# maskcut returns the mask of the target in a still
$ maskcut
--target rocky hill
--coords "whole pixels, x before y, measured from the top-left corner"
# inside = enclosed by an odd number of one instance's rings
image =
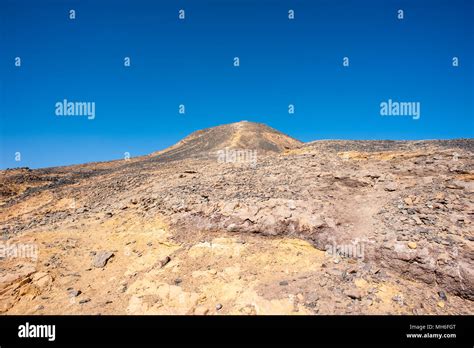
[[[188,136],[176,144],[167,149],[152,154],[157,160],[162,161],[166,159],[171,160],[206,158],[216,158],[218,152],[226,149],[243,150],[256,150],[260,155],[271,153],[279,153],[285,150],[292,149],[300,147],[303,143],[280,132],[266,125],[247,121],[218,126],[197,131]]]
[[[4,247],[17,248],[0,260],[0,311],[13,314],[26,313],[140,314],[163,313],[190,314],[435,314],[468,314],[474,312],[474,240],[473,163],[474,139],[419,141],[357,141],[325,140],[304,144],[264,125],[246,121],[196,132],[167,150],[128,160],[33,170],[22,168],[0,172],[0,228]],[[29,256],[35,249],[36,257]]]

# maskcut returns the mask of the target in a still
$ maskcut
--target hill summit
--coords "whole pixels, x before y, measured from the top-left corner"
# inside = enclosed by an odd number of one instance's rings
[[[158,156],[162,159],[167,159],[178,160],[187,158],[204,157],[213,156],[217,151],[225,149],[241,149],[256,150],[259,154],[266,153],[279,153],[287,149],[293,149],[301,146],[303,143],[264,124],[245,121],[233,123],[200,130],[194,132],[174,145],[162,151],[151,154],[153,156]]]

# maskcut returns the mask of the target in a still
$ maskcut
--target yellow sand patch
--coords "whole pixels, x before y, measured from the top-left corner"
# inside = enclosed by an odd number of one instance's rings
[[[431,154],[424,152],[425,153],[417,152],[397,152],[393,151],[381,152],[369,152],[347,151],[345,152],[340,152],[336,155],[341,158],[345,160],[354,160],[363,161],[371,159],[372,160],[376,160],[387,161],[392,160],[398,158],[404,158],[404,159],[420,157],[421,156],[427,156]]]
[[[474,173],[468,173],[466,174],[461,174],[456,176],[457,179],[465,181],[474,181]]]
[[[209,257],[216,256],[233,256],[238,257],[245,248],[243,244],[239,243],[233,238],[214,238],[211,242],[207,242],[199,243],[189,249],[188,256],[195,258],[207,256]]]
[[[164,283],[151,279],[144,279],[136,282],[130,287],[127,293],[132,294],[126,312],[129,314],[193,314],[201,295],[197,293],[184,291],[181,287]]]
[[[307,242],[297,239],[277,239],[270,242],[267,249],[253,255],[249,255],[248,260],[261,265],[265,270],[289,270],[291,267],[291,270],[298,271],[304,269],[311,270],[319,267],[324,261],[326,256],[325,252],[317,249]]]
[[[267,315],[290,314],[311,314],[305,307],[295,302],[295,298],[291,296],[281,299],[266,299],[260,296],[252,289],[248,289],[241,293],[237,299],[233,310],[228,313],[231,314],[246,314]]]
[[[364,279],[360,278],[358,278],[354,280],[355,285],[359,288],[365,290],[369,287],[369,283]]]
[[[49,204],[53,202],[54,198],[53,194],[50,192],[43,192],[36,195],[30,197],[24,200],[9,208],[3,210],[2,214],[0,214],[0,221],[6,221],[10,218],[29,213],[36,210],[41,210],[44,214],[45,207]]]

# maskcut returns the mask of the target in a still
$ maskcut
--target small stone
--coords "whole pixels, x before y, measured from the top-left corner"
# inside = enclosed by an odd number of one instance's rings
[[[392,182],[390,183],[389,183],[384,187],[385,191],[387,191],[392,192],[397,190],[397,186],[396,183]]]
[[[171,261],[171,258],[168,256],[166,256],[166,257],[159,261],[160,267],[161,268],[163,267]]]
[[[419,225],[423,224],[422,220],[416,215],[415,215],[412,217],[416,224]]]
[[[81,300],[80,299],[79,304],[83,304],[91,301],[91,299],[90,298],[86,298]]]
[[[411,198],[409,197],[408,197],[404,199],[405,204],[409,205],[409,206],[413,205],[413,202]]]
[[[114,256],[114,253],[106,251],[101,251],[96,254],[93,260],[93,266],[97,268],[104,268],[110,258]]]
[[[361,300],[362,298],[362,293],[357,289],[349,289],[345,291],[344,290],[344,294],[348,296],[348,297],[352,299]]]
[[[182,279],[178,278],[174,280],[174,284],[176,285],[180,285],[178,284],[182,283]]]
[[[279,284],[281,286],[287,286],[288,284],[288,282],[286,281],[280,281]]]
[[[413,242],[408,242],[408,244],[407,244],[410,249],[416,249],[417,247],[417,243]]]
[[[393,297],[392,296],[392,301],[397,302],[400,306],[404,305],[404,301],[402,296],[400,295],[401,294],[397,295]]]
[[[356,274],[358,271],[357,267],[353,266],[355,267],[351,267],[346,270],[346,273],[349,274]]]
[[[237,232],[239,230],[238,226],[234,223],[230,224],[227,228],[227,231],[230,232]]]
[[[219,310],[222,309],[223,305],[222,307],[222,304],[218,303],[215,308],[217,309],[215,310]]]
[[[446,301],[447,301],[447,297],[444,291],[439,291],[438,294],[441,300]]]
[[[442,301],[440,301],[437,303],[438,307],[443,308],[445,307],[445,303]]]
[[[43,289],[47,287],[51,284],[52,280],[52,278],[48,273],[44,272],[36,272],[32,277],[32,283],[36,286],[41,289]]]
[[[72,288],[68,288],[67,291],[68,291],[68,295],[71,297],[75,297],[79,296],[82,292],[79,290],[77,290]]]

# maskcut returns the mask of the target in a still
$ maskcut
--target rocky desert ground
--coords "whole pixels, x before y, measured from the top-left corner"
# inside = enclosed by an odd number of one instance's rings
[[[474,314],[474,202],[473,139],[418,141],[318,141],[303,143],[262,124],[240,122],[195,132],[171,148],[145,156],[125,160],[32,170],[27,167],[0,171],[0,312],[6,314],[244,314]]]

